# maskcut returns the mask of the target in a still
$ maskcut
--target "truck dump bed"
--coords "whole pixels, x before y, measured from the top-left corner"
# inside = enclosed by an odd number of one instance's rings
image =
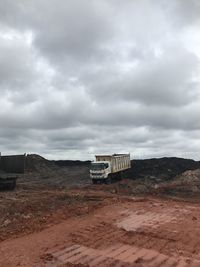
[[[122,171],[130,168],[131,166],[130,158],[130,154],[114,154],[112,155],[96,155],[96,162],[101,161],[109,161],[111,164],[111,172],[113,173]]]

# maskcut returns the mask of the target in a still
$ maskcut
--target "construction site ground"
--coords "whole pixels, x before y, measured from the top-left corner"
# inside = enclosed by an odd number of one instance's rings
[[[197,194],[186,198],[178,195],[167,195],[152,191],[144,194],[144,189],[138,181],[125,180],[109,185],[92,185],[88,177],[88,167],[68,167],[61,170],[50,170],[48,174],[32,172],[19,179],[15,191],[0,192],[0,267],[10,266],[37,267],[98,266],[105,267],[109,266],[166,267],[200,266],[200,199]],[[138,193],[134,189],[138,187]]]
[[[5,192],[1,194],[1,206],[3,197],[5,206],[5,199],[9,208],[1,209],[1,218],[5,218],[1,225],[0,233],[1,238],[0,249],[0,266],[42,266],[139,266],[200,266],[200,240],[199,236],[200,224],[200,208],[197,200],[193,201],[174,200],[149,196],[141,197],[135,197],[116,193],[112,185],[90,185],[81,187],[75,186],[68,190],[38,189],[17,189],[15,193]]]

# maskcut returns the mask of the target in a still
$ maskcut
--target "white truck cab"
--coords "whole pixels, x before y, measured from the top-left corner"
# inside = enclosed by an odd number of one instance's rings
[[[108,161],[99,161],[97,162],[92,162],[91,164],[90,173],[90,177],[93,179],[97,179],[95,180],[102,179],[107,179],[109,174],[111,173],[111,169],[110,162]]]
[[[131,167],[130,158],[130,154],[115,154],[111,155],[96,155],[96,161],[91,163],[90,170],[90,179],[91,177],[93,183],[102,182],[110,183],[112,178],[116,177],[114,178],[120,177],[120,173],[125,170]]]

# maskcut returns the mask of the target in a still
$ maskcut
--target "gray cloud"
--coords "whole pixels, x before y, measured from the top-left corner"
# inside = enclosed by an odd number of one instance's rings
[[[113,99],[125,99],[129,101],[138,101],[150,105],[156,105],[179,106],[187,104],[194,100],[197,93],[198,84],[193,79],[198,73],[199,60],[195,55],[179,47],[174,47],[163,52],[163,55],[150,61],[141,62],[138,66],[125,74],[117,73],[111,73],[108,80],[104,79],[98,80],[97,74],[92,80],[91,86],[91,94],[95,97],[101,98],[103,102]],[[95,85],[98,87],[94,90]],[[112,90],[109,88],[115,88]]]
[[[0,36],[0,82],[1,86],[0,90],[12,88],[14,90],[23,90],[25,86],[30,86],[30,81],[37,79],[36,74],[36,70],[35,72],[33,61],[34,63],[34,56],[31,52],[29,48],[25,45],[23,40],[16,38],[14,42],[10,40]]]
[[[74,0],[30,1],[21,0],[13,2],[1,0],[0,5],[0,103],[1,107],[0,118],[0,142],[2,151],[10,153],[25,152],[40,153],[50,158],[74,158],[91,159],[95,153],[131,152],[140,157],[174,155],[198,158],[200,145],[198,140],[200,125],[198,116],[200,111],[199,74],[200,40],[199,29],[199,1],[146,1],[113,1]]]

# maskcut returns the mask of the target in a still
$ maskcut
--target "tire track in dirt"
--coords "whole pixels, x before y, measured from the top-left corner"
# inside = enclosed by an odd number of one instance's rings
[[[189,265],[186,259],[174,256],[163,254],[154,249],[156,242],[155,238],[149,235],[147,240],[141,238],[139,242],[130,242],[130,237],[128,232],[108,223],[98,223],[92,226],[81,229],[77,232],[71,234],[70,237],[74,245],[61,250],[55,251],[51,253],[51,258],[53,258],[53,266],[48,261],[45,267],[58,267],[68,263],[76,265],[77,264],[84,264],[87,266],[115,266],[160,267],[189,267],[196,263],[191,260]],[[165,247],[169,243],[169,239],[163,240],[163,246]],[[151,244],[150,248],[145,248],[145,242],[149,241]]]
[[[183,260],[179,260],[159,253],[153,250],[149,250],[141,248],[135,246],[131,246],[120,243],[117,243],[113,245],[104,249],[95,249],[80,245],[74,245],[66,248],[62,250],[56,251],[52,253],[53,263],[47,262],[45,266],[48,267],[58,267],[68,263],[74,264],[75,267],[78,264],[84,264],[91,267],[96,266],[102,266],[106,267],[113,266],[122,266],[153,267],[167,267],[191,266],[186,263],[185,264]]]
[[[15,240],[5,241],[0,248],[1,255],[0,259],[0,266],[16,266],[17,265],[25,267],[31,266],[38,267],[99,266],[105,267],[111,266],[115,267],[119,266],[156,267],[200,267],[200,257],[199,250],[200,242],[198,235],[200,228],[200,209],[198,205],[194,205],[192,211],[189,205],[170,201],[166,201],[155,199],[148,202],[131,200],[125,201],[123,198],[123,201],[113,202],[94,211],[93,213],[69,219],[62,223],[38,233],[35,233]],[[1,265],[1,263],[6,263],[7,265]],[[167,217],[165,221],[165,213]]]

